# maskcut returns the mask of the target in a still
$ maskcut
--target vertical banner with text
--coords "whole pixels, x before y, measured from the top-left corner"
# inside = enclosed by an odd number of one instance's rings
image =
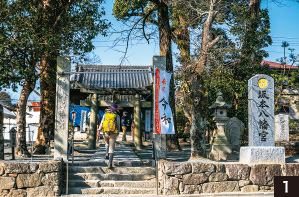
[[[174,126],[173,121],[173,116],[172,111],[169,105],[169,91],[171,75],[165,71],[161,71],[158,69],[156,69],[155,88],[155,132],[158,134],[175,134]]]

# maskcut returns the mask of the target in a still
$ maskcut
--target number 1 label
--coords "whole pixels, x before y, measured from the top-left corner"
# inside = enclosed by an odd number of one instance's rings
[[[285,185],[285,193],[288,193],[288,181],[283,181],[283,182]]]
[[[275,176],[274,179],[274,197],[298,197],[298,190],[299,176]]]

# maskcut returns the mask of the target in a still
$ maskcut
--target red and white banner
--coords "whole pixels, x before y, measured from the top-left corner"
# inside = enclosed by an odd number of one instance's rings
[[[171,75],[165,71],[161,71],[158,69],[156,69],[155,88],[155,130],[156,134],[175,134],[174,126],[173,121],[173,116],[172,111],[169,105],[169,91]]]

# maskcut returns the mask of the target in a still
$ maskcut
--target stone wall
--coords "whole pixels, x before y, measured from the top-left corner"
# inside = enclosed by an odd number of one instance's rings
[[[172,162],[161,160],[159,163],[159,170],[158,174],[159,178],[159,190],[160,194],[168,195],[191,194],[209,193],[232,192],[274,192],[274,176],[299,176],[299,164],[259,164],[251,165],[236,163],[224,163],[205,161],[179,162]]]
[[[61,194],[62,176],[63,162],[58,160],[53,160],[48,162],[32,163],[26,162],[12,161],[8,161],[0,162],[0,196],[10,197],[19,196],[23,197],[28,196],[28,197],[49,196],[58,196]]]

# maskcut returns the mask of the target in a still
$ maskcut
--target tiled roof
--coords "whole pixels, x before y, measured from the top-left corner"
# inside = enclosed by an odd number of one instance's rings
[[[27,102],[27,106],[31,106],[34,112],[35,111],[40,111],[41,106],[40,108],[40,102]]]
[[[283,69],[285,67],[279,63],[268,61],[262,60],[261,65],[263,65],[268,64],[270,68],[279,68]],[[298,69],[298,67],[296,66],[286,65],[286,69],[290,69],[288,68],[294,69]]]
[[[92,65],[78,65],[77,68],[77,72],[104,72],[102,73],[84,73],[76,74],[71,77],[72,84],[72,88],[78,88],[78,84],[82,85],[85,87],[105,89],[106,88],[119,88],[130,89],[151,87],[153,82],[152,75],[153,74],[148,72],[153,70],[151,66],[114,66]]]

